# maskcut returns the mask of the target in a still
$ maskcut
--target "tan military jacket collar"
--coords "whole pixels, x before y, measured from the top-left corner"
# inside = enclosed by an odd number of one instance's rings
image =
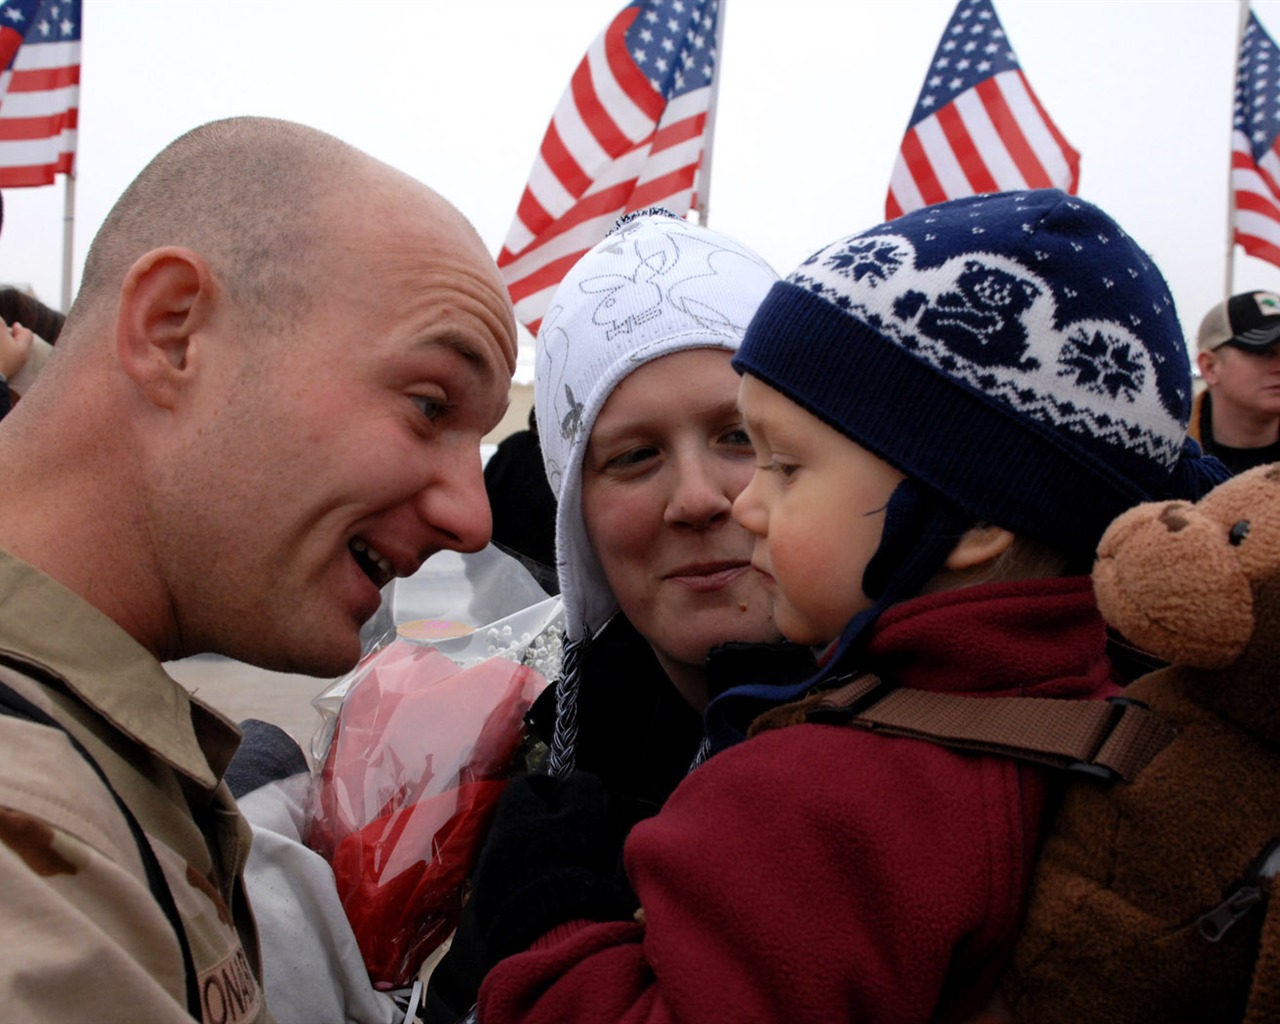
[[[71,691],[129,737],[148,748],[176,770],[210,791],[214,790],[238,744],[240,733],[228,719],[194,698],[165,672],[159,661],[106,615],[52,578],[6,552],[0,550],[0,655],[20,664],[33,664],[64,681]]]

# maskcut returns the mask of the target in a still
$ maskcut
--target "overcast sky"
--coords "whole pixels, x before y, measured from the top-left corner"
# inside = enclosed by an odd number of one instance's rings
[[[290,118],[329,131],[430,184],[461,208],[496,254],[502,243],[542,134],[575,65],[624,0],[183,0],[84,0],[83,57],[73,262],[75,283],[89,242],[119,193],[157,150],[192,126],[218,117],[250,113]],[[948,0],[728,0],[710,191],[710,225],[751,245],[784,275],[817,247],[883,220],[888,176],[931,58],[956,3]],[[1185,331],[1193,336],[1201,315],[1224,294],[1234,53],[1239,11],[1237,0],[995,0],[996,10],[1032,86],[1064,135],[1082,154],[1080,194],[1109,211],[1155,258],[1169,280]],[[64,187],[6,190],[0,249],[0,280],[29,284],[50,305],[60,304]],[[1236,252],[1233,290],[1280,287],[1280,269]],[[1280,37],[1280,0],[1257,0],[1252,7],[1273,37]]]

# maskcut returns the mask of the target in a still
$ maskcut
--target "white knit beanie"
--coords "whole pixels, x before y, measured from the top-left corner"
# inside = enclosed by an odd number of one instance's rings
[[[584,644],[596,635],[620,608],[586,534],[581,501],[582,470],[588,440],[599,412],[618,384],[641,365],[675,352],[703,347],[736,352],[750,318],[778,276],[758,255],[732,239],[656,208],[630,214],[571,268],[557,290],[539,331],[535,367],[535,406],[546,475],[558,499],[556,534],[557,568],[565,611],[566,647],[562,684],[574,690],[567,697],[576,702],[575,668]]]

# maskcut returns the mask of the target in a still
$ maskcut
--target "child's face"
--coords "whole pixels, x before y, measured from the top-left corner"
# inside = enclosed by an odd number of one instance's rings
[[[753,376],[746,375],[740,384],[739,403],[758,460],[754,476],[733,504],[733,516],[756,537],[753,563],[764,575],[773,600],[775,624],[789,640],[817,647],[834,640],[853,616],[871,605],[861,588],[865,567],[880,543],[887,501],[904,475]]]

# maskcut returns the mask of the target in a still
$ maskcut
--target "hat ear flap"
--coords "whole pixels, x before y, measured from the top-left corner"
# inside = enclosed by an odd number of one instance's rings
[[[1228,666],[1242,653],[1254,631],[1252,587],[1221,525],[1186,502],[1142,504],[1119,517],[1106,532],[1099,546],[1093,581],[1099,607],[1107,621],[1127,638],[1158,657],[1179,664],[1212,669]]]

